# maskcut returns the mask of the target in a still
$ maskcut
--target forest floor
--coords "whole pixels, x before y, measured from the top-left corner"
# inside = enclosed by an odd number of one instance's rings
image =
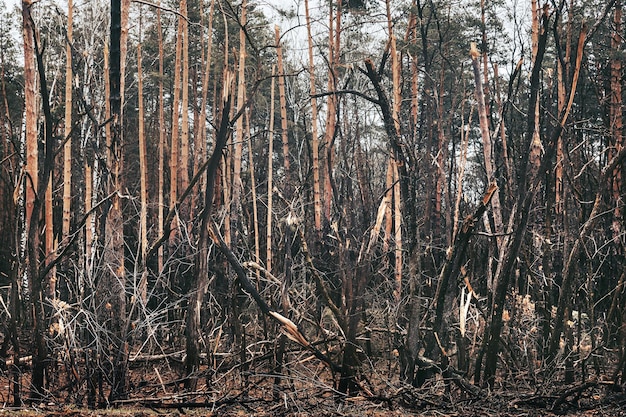
[[[626,384],[617,385],[600,376],[608,372],[595,373],[591,368],[584,379],[576,374],[575,382],[567,383],[560,378],[561,372],[554,373],[542,380],[530,371],[506,372],[497,377],[493,390],[469,388],[458,380],[446,380],[439,374],[429,380],[419,389],[398,381],[398,370],[393,361],[371,362],[363,368],[358,383],[361,389],[360,394],[352,397],[339,397],[334,387],[333,377],[325,366],[296,356],[279,377],[268,370],[272,368],[264,361],[252,363],[244,370],[231,363],[223,368],[202,367],[201,372],[206,377],[197,380],[197,388],[194,392],[185,391],[181,371],[174,362],[134,363],[130,370],[129,399],[106,404],[106,383],[101,384],[105,389],[98,394],[101,407],[92,410],[86,407],[86,384],[84,380],[76,382],[68,381],[62,366],[51,373],[50,387],[59,387],[48,392],[45,402],[18,408],[9,406],[11,397],[9,377],[6,371],[0,372],[0,416],[33,417],[116,417],[120,416],[143,417],[180,416],[284,416],[305,417],[338,416],[342,417],[409,416],[443,417],[448,416],[479,417],[522,417],[547,416],[626,417]],[[28,397],[29,369],[25,369],[22,378],[23,396]]]
[[[407,386],[396,389],[390,386],[383,390],[388,393],[370,397],[362,395],[338,400],[334,392],[319,386],[287,386],[274,397],[271,382],[259,385],[249,384],[246,389],[224,389],[218,399],[214,395],[178,396],[152,395],[145,397],[139,395],[107,408],[93,410],[52,401],[45,404],[21,408],[0,405],[0,416],[33,417],[110,417],[127,416],[136,417],[191,416],[296,416],[301,417],[342,416],[366,417],[383,416],[416,416],[439,417],[449,416],[478,417],[516,417],[551,416],[626,417],[626,387],[592,381],[570,385],[552,386],[539,392],[500,388],[492,392],[484,390],[477,396],[472,397],[459,391],[452,383],[447,387],[440,381],[439,387],[433,386],[419,389]]]
[[[296,417],[341,416],[367,417],[394,416],[415,416],[442,417],[446,416],[481,417],[553,416],[622,417],[626,416],[626,395],[622,395],[621,400],[616,398],[608,401],[593,401],[586,404],[571,405],[566,409],[551,411],[536,404],[525,402],[524,396],[491,394],[481,399],[454,403],[434,401],[422,404],[418,407],[411,406],[400,401],[385,402],[373,401],[359,397],[339,403],[332,400],[312,402],[306,399],[294,402],[272,401],[250,398],[246,400],[218,406],[207,404],[206,408],[158,408],[134,405],[110,409],[90,410],[72,407],[46,406],[24,409],[0,408],[0,416],[33,417],[117,417],[121,416],[142,417],[207,416],[292,416]]]

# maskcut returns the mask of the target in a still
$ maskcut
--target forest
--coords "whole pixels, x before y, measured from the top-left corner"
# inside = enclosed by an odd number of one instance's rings
[[[626,404],[626,172],[623,113],[626,46],[621,0],[291,0],[24,0],[18,4],[0,2],[0,395],[3,410],[71,406],[83,410],[141,407],[149,409],[200,410],[211,415],[387,415],[623,415]]]

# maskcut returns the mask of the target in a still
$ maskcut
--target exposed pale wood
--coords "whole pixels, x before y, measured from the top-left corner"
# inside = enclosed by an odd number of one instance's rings
[[[540,99],[535,104],[535,108],[532,110],[535,118],[535,124],[534,122],[535,129],[533,133],[531,152],[530,158],[531,162],[537,167],[539,167],[541,155],[544,150],[540,135]],[[532,15],[531,19],[532,23],[531,32],[531,62],[534,63],[536,58],[537,52],[540,26],[539,22],[542,11],[538,7],[538,0],[531,0],[531,11]]]
[[[400,189],[400,179],[397,164],[393,163],[393,169],[394,185],[393,189],[394,201],[394,232],[395,254],[395,280],[394,297],[396,302],[400,302],[402,295],[403,257],[402,226],[402,211]]]
[[[272,309],[256,290],[248,278],[244,268],[235,255],[220,235],[217,227],[214,222],[210,230],[212,239],[219,247],[222,252],[226,257],[238,276],[241,287],[253,298],[257,305],[263,313],[281,325],[282,329],[289,338],[309,350],[320,360],[327,365],[334,371],[338,371],[341,368],[333,362],[329,357],[317,349],[314,344],[310,343],[306,337],[301,333],[297,325],[287,318]]]
[[[384,211],[385,217],[385,224],[383,246],[383,252],[387,252],[389,248],[393,225],[392,205],[393,203],[394,177],[394,163],[393,158],[390,157],[387,165],[387,169],[385,181],[385,197],[382,199],[385,203]]]
[[[393,215],[395,264],[394,269],[394,298],[397,303],[401,300],[402,281],[402,260],[403,256],[402,249],[402,214],[401,205],[400,184],[397,163],[393,158],[390,162],[392,166],[393,189]],[[393,98],[392,103],[392,115],[396,132],[400,132],[400,115],[402,99],[401,94],[401,65],[396,43],[396,38],[393,32],[393,25],[392,21],[390,0],[386,0],[386,8],[390,47],[391,61]]]
[[[387,187],[387,190],[384,195],[380,203],[378,208],[374,226],[370,232],[370,237],[369,242],[367,248],[365,252],[365,256],[369,255],[374,244],[378,238],[382,225],[383,220],[384,220],[386,216],[389,220],[391,211],[390,209],[392,194],[391,187]],[[390,230],[385,230],[385,245],[389,234]],[[391,163],[388,163],[388,167],[387,171],[393,172]]]

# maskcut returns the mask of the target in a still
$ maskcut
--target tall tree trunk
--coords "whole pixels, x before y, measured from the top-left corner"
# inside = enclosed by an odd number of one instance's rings
[[[198,135],[194,138],[196,147],[195,151],[197,154],[198,161],[204,161],[207,157],[207,141],[206,122],[208,101],[209,81],[211,72],[212,56],[212,46],[213,23],[215,4],[215,0],[211,0],[211,3],[209,13],[209,22],[207,32],[207,50],[205,60],[205,65],[202,84],[202,92],[200,114],[198,122]],[[203,188],[204,184],[199,187]]]
[[[165,192],[164,188],[165,182],[164,176],[166,139],[166,132],[164,108],[164,54],[163,35],[161,19],[161,8],[157,7],[157,22],[159,62],[159,67],[158,72],[159,76],[158,89],[158,128],[159,132],[158,153],[158,212],[157,219],[158,236],[162,236],[164,232],[164,228]],[[163,251],[163,247],[161,244],[158,249],[157,262],[158,274],[162,271],[164,266]]]
[[[50,106],[43,51],[38,44],[38,37],[30,11],[30,5],[23,5],[23,15],[25,23],[29,28],[24,27],[26,47],[28,36],[32,41],[32,45],[36,61],[43,118],[43,154],[40,165],[35,166],[34,181],[38,186],[33,190],[35,198],[33,202],[30,220],[27,224],[28,228],[26,232],[26,246],[27,274],[31,291],[31,298],[34,328],[33,342],[35,350],[33,357],[33,366],[31,384],[33,398],[37,400],[43,398],[45,375],[48,366],[49,354],[45,335],[49,313],[44,306],[44,293],[48,284],[48,268],[40,268],[40,217],[45,209],[45,201],[40,197],[45,196],[54,167],[54,142],[52,114]],[[25,85],[31,83],[25,79]],[[48,254],[44,253],[44,260]],[[25,67],[30,65],[25,63]]]
[[[128,3],[124,0],[111,0],[111,25],[109,70],[111,126],[110,131],[111,136],[108,140],[109,148],[109,154],[107,160],[110,174],[109,183],[112,196],[110,206],[106,218],[106,254],[109,267],[108,282],[105,287],[108,292],[106,301],[108,309],[105,314],[110,315],[110,329],[114,342],[112,346],[113,366],[112,384],[110,396],[112,400],[125,398],[127,394],[127,362],[128,348],[124,329],[126,305],[123,225],[121,191],[121,174],[123,130],[122,109],[124,85],[123,78],[125,42],[124,16],[128,15]]]
[[[482,140],[485,171],[487,175],[487,184],[497,183],[495,157],[492,146],[492,140],[489,125],[489,119],[486,106],[486,99],[484,93],[485,89],[481,78],[479,58],[481,54],[478,51],[475,43],[471,43],[470,53],[474,75],[475,89],[475,94]],[[496,191],[491,202],[494,225],[493,228],[496,234],[495,243],[496,241],[495,253],[501,255],[504,226],[500,201],[499,192]],[[497,282],[494,282],[493,271],[491,265],[493,256],[490,256],[488,264],[487,277],[488,288],[492,291],[497,287]],[[488,232],[493,231],[488,218],[486,215],[484,218],[485,227]],[[494,250],[490,247],[490,251]]]
[[[624,146],[623,135],[623,126],[622,67],[622,58],[619,53],[622,49],[622,10],[621,1],[617,1],[615,8],[613,22],[613,31],[611,39],[611,48],[615,57],[611,59],[610,98],[610,128],[611,136],[613,141],[612,146],[611,156],[616,154]],[[616,167],[612,177],[611,191],[615,206],[613,212],[613,217],[612,228],[614,241],[619,246],[619,242],[624,229],[623,188],[623,176],[626,172],[624,166]]]
[[[275,111],[275,66],[272,66],[272,75],[270,91],[269,127],[268,128],[268,159],[267,188],[267,210],[266,233],[266,253],[265,266],[268,272],[272,272],[273,243],[272,242],[273,214],[273,168],[274,146],[274,123],[275,119],[274,115]]]
[[[311,132],[312,136],[311,140],[312,156],[313,185],[314,207],[314,224],[320,238],[322,223],[322,212],[320,174],[318,124],[318,116],[317,101],[315,97],[316,93],[315,80],[315,68],[313,54],[313,42],[311,28],[311,23],[309,9],[309,1],[305,0],[305,11],[307,30],[309,69],[310,92],[311,98]]]
[[[324,181],[324,217],[330,220],[333,197],[332,176],[334,166],[334,147],[333,145],[337,121],[336,120],[336,103],[337,97],[334,95],[329,95],[327,101],[327,116],[322,146],[326,146],[326,161]],[[329,47],[328,66],[328,91],[335,91],[336,87],[336,64],[337,66],[336,55],[338,52],[335,41],[335,33],[340,31],[340,21],[339,17],[335,20],[334,6],[332,0],[329,4]],[[341,13],[338,9],[337,14]]]
[[[246,139],[248,146],[249,170],[253,213],[254,248],[255,258],[255,262],[260,265],[261,264],[260,249],[259,220],[256,185],[257,186],[256,180],[254,158],[251,136],[250,125],[250,115],[248,110],[246,110],[245,117],[245,131],[244,136]],[[260,280],[260,271],[256,270],[257,278],[257,287]]]
[[[182,28],[181,32],[182,38],[182,73],[181,86],[182,90],[181,107],[182,107],[181,114],[182,119],[181,126],[180,170],[180,184],[181,190],[186,190],[189,182],[189,34],[187,16],[188,16],[187,5],[187,0],[180,0],[180,8]],[[189,211],[188,207],[185,207],[184,214],[184,221],[188,220]]]
[[[394,222],[395,265],[394,276],[395,285],[394,288],[394,298],[396,303],[399,303],[402,295],[402,220],[401,205],[400,184],[397,166],[398,161],[392,160],[393,168]],[[396,38],[393,32],[393,26],[390,5],[390,0],[386,0],[386,7],[390,47],[393,92],[392,111],[392,115],[396,132],[400,133],[400,115],[402,99],[401,94],[401,65],[396,44]]]
[[[480,55],[474,43],[472,43],[470,53],[472,60],[474,74],[475,88],[475,96],[476,96],[480,127],[482,138],[485,169],[487,176],[487,184],[496,180],[495,175],[496,170],[495,159],[492,148],[492,141],[490,133],[489,122],[487,111],[483,85],[481,78],[480,69],[478,59]],[[499,197],[499,193],[496,192],[492,198],[491,203],[493,214],[495,231],[497,234],[498,249],[500,247],[504,228]]]
[[[178,18],[178,27],[176,39],[175,61],[172,110],[171,142],[170,147],[170,195],[169,210],[174,210],[178,197],[179,165],[179,153],[180,149],[179,136],[180,103],[181,85],[181,74],[183,42],[183,38],[184,26],[183,19],[180,15]],[[178,214],[175,214],[170,232],[169,242],[171,251],[173,251],[177,234],[178,220]],[[183,109],[183,112],[187,110]]]
[[[147,252],[148,248],[147,229],[147,207],[148,203],[147,172],[148,169],[146,151],[147,152],[144,124],[144,116],[143,79],[141,37],[141,13],[140,11],[139,40],[137,47],[137,66],[138,88],[138,139],[139,153],[140,175],[140,238],[141,266],[141,279],[139,285],[139,294],[144,305],[147,303]]]
[[[71,214],[72,168],[72,140],[70,136],[72,129],[72,85],[73,81],[72,66],[72,57],[71,53],[73,34],[73,0],[68,0],[67,34],[65,56],[66,54],[65,83],[65,106],[64,129],[64,140],[66,140],[64,147],[63,160],[63,189],[62,212],[62,241],[69,238]],[[51,179],[46,198],[46,245],[48,254],[54,250],[55,242],[54,244],[52,217],[52,189],[53,185]],[[48,294],[54,299],[56,292],[56,267],[50,273],[48,289]]]
[[[29,280],[34,316],[34,337],[35,355],[33,363],[32,384],[32,394],[34,399],[40,399],[43,395],[46,349],[43,330],[42,291],[38,268],[39,258],[39,211],[40,201],[37,195],[39,182],[37,111],[38,107],[36,91],[36,73],[37,69],[35,57],[36,51],[34,22],[31,13],[32,2],[22,1],[24,61],[24,95],[25,117],[25,141],[26,163],[25,168],[26,176],[24,185],[25,199],[25,229],[27,234],[26,249],[27,275]]]
[[[288,134],[288,124],[286,98],[286,91],[285,80],[286,76],[283,63],[283,57],[280,37],[280,28],[275,25],[275,42],[277,53],[279,99],[281,119],[281,133],[283,156],[283,163],[285,171],[286,189],[292,186],[290,175],[290,160]],[[285,196],[290,199],[290,194]]]
[[[55,251],[56,244],[54,236],[53,207],[53,179],[51,175],[48,180],[45,192],[44,217],[45,239],[45,251],[44,255],[47,263],[49,262]],[[56,273],[56,267],[53,267],[47,278],[44,290],[45,292],[45,297],[52,301],[56,299],[56,284],[57,280]]]
[[[233,141],[232,164],[233,170],[231,198],[230,210],[231,238],[234,245],[237,245],[237,241],[239,228],[240,214],[242,207],[241,199],[243,183],[241,178],[242,166],[243,148],[244,136],[243,117],[239,117],[236,122],[235,131],[235,137]],[[242,109],[245,105],[245,93],[246,83],[245,76],[246,54],[246,36],[244,28],[246,21],[246,1],[242,1],[241,16],[241,27],[239,33],[239,51],[238,64],[237,87],[237,99],[236,103],[237,109]]]
[[[32,220],[32,213],[36,195],[38,175],[38,143],[37,139],[38,131],[37,112],[38,106],[36,92],[36,71],[34,38],[35,34],[34,23],[31,16],[31,12],[32,2],[25,0],[22,3],[22,8],[23,26],[22,30],[24,47],[24,97],[25,119],[26,166],[25,164],[26,178],[25,187],[26,227],[27,230]]]
[[[65,93],[65,108],[64,131],[64,137],[66,141],[64,148],[63,183],[63,207],[62,230],[62,239],[67,239],[70,229],[71,209],[71,190],[72,180],[71,176],[72,160],[72,140],[70,136],[72,128],[72,86],[73,80],[72,67],[71,44],[73,41],[73,35],[72,31],[73,23],[73,0],[68,0],[67,36],[66,53]]]

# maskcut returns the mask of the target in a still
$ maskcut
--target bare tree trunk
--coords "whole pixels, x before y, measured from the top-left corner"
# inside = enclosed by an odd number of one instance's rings
[[[535,107],[532,111],[535,119],[534,123],[535,129],[533,133],[532,145],[530,150],[531,154],[530,157],[531,163],[538,167],[540,163],[541,155],[544,150],[540,135],[540,100],[535,101]],[[532,23],[531,36],[532,57],[531,58],[532,63],[535,62],[538,52],[538,45],[540,25],[540,20],[542,12],[538,7],[538,0],[531,0]]]
[[[268,162],[267,185],[267,210],[266,233],[266,254],[265,265],[267,270],[271,273],[272,269],[273,246],[272,239],[273,217],[273,176],[274,136],[274,123],[275,119],[274,115],[275,111],[275,66],[272,66],[272,77],[270,91],[270,100],[268,138]]]
[[[146,151],[146,141],[144,129],[144,116],[143,80],[142,61],[141,38],[141,24],[140,22],[139,33],[140,38],[137,47],[137,66],[138,88],[138,131],[140,174],[140,229],[141,271],[142,277],[139,286],[139,292],[144,306],[147,301],[147,252],[148,248],[147,231],[147,207],[148,203],[147,174],[148,169]]]
[[[27,274],[31,291],[31,299],[34,328],[33,333],[33,342],[35,350],[33,357],[33,366],[31,382],[32,397],[36,400],[43,399],[45,376],[49,363],[49,351],[46,340],[47,320],[49,313],[44,306],[44,294],[48,282],[50,269],[40,267],[40,241],[41,229],[40,217],[45,209],[45,201],[40,197],[45,196],[54,167],[54,141],[52,113],[50,107],[49,97],[43,53],[38,44],[38,38],[30,11],[30,5],[23,4],[24,32],[24,39],[25,47],[32,41],[32,51],[36,58],[39,89],[44,123],[43,136],[43,155],[41,159],[42,164],[35,167],[34,178],[37,188],[32,190],[35,196],[30,214],[30,220],[27,224],[26,237],[26,250]],[[34,80],[26,80],[28,74],[25,70],[25,85],[34,84]],[[31,65],[25,62],[25,68]]]
[[[611,39],[611,47],[616,57],[611,60],[610,101],[610,122],[611,136],[613,139],[612,150],[609,154],[615,155],[624,146],[623,133],[623,109],[622,86],[622,61],[618,56],[619,53],[622,49],[622,12],[621,1],[617,1],[615,9],[613,23],[613,31]],[[611,190],[615,206],[613,212],[613,220],[612,225],[614,242],[618,245],[624,229],[623,190],[623,176],[625,172],[625,167],[621,166],[616,168],[612,176],[612,181]]]
[[[189,34],[187,18],[187,0],[180,0],[180,8],[182,28],[180,33],[182,36],[182,78],[181,82],[182,86],[181,113],[182,120],[181,125],[180,172],[180,182],[181,190],[185,190],[189,182]],[[188,220],[189,211],[186,207],[184,220]]]
[[[176,41],[173,94],[172,109],[172,117],[170,155],[170,211],[173,210],[178,199],[179,161],[179,123],[180,113],[181,75],[183,40],[183,18],[179,16],[178,21],[178,27]],[[170,236],[169,238],[171,250],[174,248],[178,224],[178,213],[173,218],[173,225],[170,230]]]
[[[322,146],[326,146],[326,170],[324,178],[324,217],[330,220],[333,197],[332,178],[332,174],[334,167],[334,148],[333,144],[337,121],[336,120],[336,103],[337,97],[334,95],[329,95],[327,101],[327,116],[323,141]],[[333,2],[329,2],[329,50],[328,63],[329,67],[328,72],[328,91],[334,91],[336,88],[336,54],[337,52],[335,40],[335,31],[340,32],[340,18],[335,23],[335,16]],[[338,9],[337,14],[341,13]]]
[[[53,180],[51,175],[48,180],[45,195],[44,223],[45,233],[45,251],[44,256],[47,263],[54,254],[56,245],[54,234],[53,209]],[[57,279],[56,274],[56,267],[53,267],[47,278],[45,288],[45,296],[50,300],[55,300],[56,296],[56,283]]]
[[[261,264],[260,249],[259,223],[258,206],[257,199],[255,167],[250,128],[250,118],[249,111],[246,109],[245,118],[245,132],[244,137],[246,138],[248,145],[249,170],[251,186],[251,192],[253,211],[254,248],[255,260],[259,265]],[[260,280],[260,271],[257,271],[257,287]]]
[[[126,0],[111,0],[111,27],[109,69],[111,126],[110,131],[111,137],[107,140],[109,152],[107,160],[110,174],[109,184],[112,195],[110,206],[106,218],[107,254],[107,262],[110,268],[108,276],[108,283],[105,287],[108,292],[106,301],[110,307],[106,313],[110,315],[110,328],[114,342],[111,354],[114,358],[111,393],[111,400],[125,398],[127,394],[127,362],[128,348],[124,331],[126,305],[123,226],[121,192],[121,166],[122,131],[123,78],[125,42],[124,16],[128,15]]]
[[[34,333],[35,357],[33,365],[32,382],[32,394],[35,399],[40,399],[43,395],[46,349],[44,337],[43,320],[41,285],[38,268],[39,236],[39,211],[40,201],[37,197],[39,174],[38,158],[37,99],[36,93],[35,28],[31,13],[32,2],[22,1],[24,60],[24,89],[26,162],[25,169],[26,175],[24,187],[25,193],[25,229],[27,234],[26,251],[27,272],[30,286],[34,313]]]
[[[480,68],[478,60],[480,56],[475,44],[472,44],[470,53],[474,72],[475,90],[483,147],[485,169],[487,176],[487,184],[496,180],[495,175],[496,170],[494,157],[492,147],[492,141],[490,131],[485,99],[483,92],[483,84],[481,79]],[[497,248],[500,249],[502,241],[502,234],[504,229],[499,194],[497,191],[492,198],[491,203],[494,221],[494,226],[496,234]]]
[[[25,164],[26,177],[25,189],[26,225],[27,230],[32,220],[32,215],[33,207],[36,197],[38,174],[38,150],[37,133],[38,135],[37,111],[38,107],[36,93],[36,69],[34,43],[35,30],[31,15],[32,2],[25,0],[22,3],[23,30],[22,28],[24,46],[24,96],[25,118],[26,166]]]
[[[72,85],[73,81],[72,66],[71,45],[73,37],[72,31],[73,23],[73,0],[68,0],[67,36],[66,53],[65,93],[65,107],[64,136],[67,141],[64,146],[63,187],[63,208],[62,231],[62,239],[67,239],[70,229],[71,209],[71,190],[72,180],[71,176],[72,160],[72,140],[70,136],[72,128]]]
[[[202,93],[200,113],[198,124],[198,134],[195,140],[197,157],[199,161],[204,161],[207,156],[207,146],[206,123],[208,100],[209,81],[211,72],[212,54],[212,43],[213,21],[215,4],[215,0],[211,0],[211,3],[209,13],[209,22],[207,32],[207,50],[205,60],[205,66],[202,84]]]
[[[235,138],[233,141],[232,164],[233,169],[232,174],[230,210],[231,238],[234,245],[237,244],[240,216],[241,208],[242,210],[241,197],[243,184],[241,178],[244,136],[243,117],[237,118],[235,129]],[[245,107],[245,93],[246,83],[245,76],[246,54],[246,39],[245,32],[243,27],[246,22],[246,1],[244,0],[242,4],[241,13],[241,27],[239,33],[239,51],[238,64],[237,87],[237,96],[236,105],[238,109]]]
[[[285,82],[285,72],[283,62],[282,48],[280,38],[280,28],[275,25],[275,42],[277,53],[279,98],[281,118],[281,132],[283,156],[284,165],[287,188],[291,187],[290,168],[290,161],[288,135],[288,125],[286,101]],[[286,198],[291,198],[288,194]]]
[[[72,129],[72,85],[73,81],[72,68],[72,56],[71,56],[73,20],[73,4],[72,0],[68,0],[68,8],[66,50],[65,98],[64,138],[66,141],[64,146],[63,167],[63,190],[62,213],[62,241],[69,238],[71,214],[72,168],[72,140],[70,136]],[[51,254],[54,250],[56,245],[54,241],[53,232],[52,193],[53,181],[51,177],[50,182],[46,195],[46,253]],[[56,267],[50,273],[47,290],[49,298],[54,299],[56,294]]]
[[[166,132],[164,108],[164,85],[163,81],[164,75],[164,59],[163,36],[161,18],[161,8],[157,7],[157,14],[158,47],[159,55],[159,67],[158,72],[159,76],[158,89],[158,125],[159,133],[158,156],[158,212],[157,219],[158,236],[162,236],[164,232],[164,211],[165,207],[164,184],[165,153],[166,143]],[[163,269],[164,264],[163,253],[163,246],[161,245],[158,250],[157,259],[157,266],[159,274]]]
[[[394,290],[394,298],[396,303],[400,302],[402,294],[402,216],[401,204],[400,184],[397,165],[398,161],[392,160],[393,170],[392,179],[393,177],[394,215],[393,219],[394,225],[394,236],[395,256],[394,279],[395,283]],[[391,65],[393,90],[392,115],[396,132],[400,132],[400,114],[402,98],[401,95],[401,65],[396,45],[396,38],[393,32],[393,27],[390,6],[390,0],[386,0],[386,7],[389,37],[390,41]]]
[[[315,68],[313,56],[313,42],[311,30],[311,25],[308,0],[305,0],[305,10],[307,29],[309,68],[310,93],[311,97],[311,132],[312,136],[311,140],[312,156],[313,184],[314,206],[314,222],[315,228],[320,234],[322,225],[322,217],[321,188],[320,180],[318,124],[318,115],[315,81]]]

